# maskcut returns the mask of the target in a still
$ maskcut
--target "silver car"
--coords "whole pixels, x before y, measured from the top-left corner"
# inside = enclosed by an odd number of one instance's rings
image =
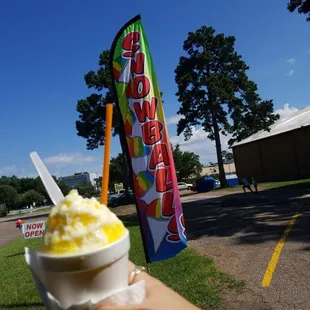
[[[181,190],[187,190],[185,189],[190,190],[193,186],[193,184],[191,184],[183,182],[179,182],[178,185],[178,189]]]

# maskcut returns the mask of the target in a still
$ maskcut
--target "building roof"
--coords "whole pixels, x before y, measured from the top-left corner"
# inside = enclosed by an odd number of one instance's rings
[[[297,129],[308,126],[310,125],[310,106],[305,108],[297,111],[293,113],[288,117],[282,118],[275,123],[270,127],[270,131],[261,131],[241,141],[234,144],[233,147],[239,146],[248,143],[263,139],[274,136]]]

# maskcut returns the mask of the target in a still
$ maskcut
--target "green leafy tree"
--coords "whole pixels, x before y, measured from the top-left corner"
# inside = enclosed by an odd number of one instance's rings
[[[33,190],[37,190],[36,189],[39,183],[33,178],[20,178],[19,180],[19,184],[20,190],[19,188],[19,193],[23,193],[33,189]]]
[[[49,198],[48,194],[42,181],[40,177],[38,177],[34,179],[35,181],[35,187],[33,189],[42,195],[46,198]]]
[[[117,183],[124,183],[124,175],[125,175],[128,168],[127,160],[124,154],[123,153],[119,153],[116,157],[112,158],[111,157],[110,166],[110,177],[109,184],[110,182],[110,187],[114,187],[114,184]]]
[[[1,176],[0,181],[0,185],[11,185],[10,182],[11,178],[6,176]]]
[[[18,192],[22,191],[21,190],[20,183],[20,178],[16,177],[18,176],[13,175],[13,176],[9,178],[9,183],[10,181],[9,185],[13,186],[17,191]]]
[[[21,179],[20,179],[14,175],[12,177],[2,176],[0,179],[0,185],[10,185],[14,187],[17,191],[18,192],[20,192],[21,191],[20,182]]]
[[[224,150],[223,152],[222,150],[222,157],[224,161],[224,162],[228,162],[229,161],[234,160],[234,158],[233,153],[229,152]]]
[[[106,108],[106,104],[115,102],[115,98],[113,92],[113,86],[109,66],[110,53],[109,50],[104,50],[99,57],[99,67],[97,71],[90,70],[84,77],[85,82],[88,88],[94,89],[95,93],[93,93],[85,99],[78,100],[77,105],[77,111],[79,114],[79,119],[76,123],[77,134],[87,140],[87,149],[95,149],[104,144]],[[112,124],[113,128],[113,136],[119,134],[120,142],[123,153],[126,154],[126,142],[124,134],[120,129],[121,120],[121,116],[115,107],[113,110],[113,120]],[[123,175],[125,186],[129,184],[129,172],[128,168]]]
[[[19,196],[19,200],[18,203],[20,207],[23,207],[32,205],[33,203],[40,204],[45,198],[43,195],[32,189],[25,192]]]
[[[99,177],[94,179],[94,180],[96,184],[96,188],[100,190],[102,185],[102,177],[101,176]]]
[[[297,10],[299,14],[303,14],[307,15],[306,21],[310,21],[310,0],[290,0],[288,3],[287,7],[290,12],[295,12],[293,11]]]
[[[109,50],[104,50],[99,57],[99,67],[97,71],[90,70],[84,77],[85,83],[89,89],[94,89],[95,93],[92,94],[84,99],[78,100],[77,105],[77,111],[79,114],[79,119],[76,123],[77,134],[87,140],[87,149],[94,149],[101,145],[104,145],[105,124],[106,110],[106,103],[114,103],[113,87],[109,66]],[[117,109],[113,109],[113,135],[119,134],[120,116]]]
[[[14,207],[15,201],[16,203],[17,195],[18,195],[17,191],[13,186],[9,185],[0,185],[0,204],[5,203],[8,209]]]
[[[79,186],[78,185],[77,189],[80,195],[90,198],[95,196],[99,194],[98,190],[91,184],[83,184]]]
[[[186,151],[183,152],[180,148],[180,147],[179,143],[174,147],[172,147],[172,149],[174,160],[177,177],[178,181],[184,181],[190,178],[191,177],[199,177],[202,171],[203,166],[200,162],[199,157],[200,156],[192,152]]]
[[[192,126],[201,126],[208,134],[208,138],[215,141],[216,150],[219,169],[221,186],[225,188],[226,182],[223,164],[220,134],[226,135],[230,133],[232,137],[230,144],[245,138],[262,129],[267,130],[279,116],[273,114],[273,105],[272,100],[262,102],[257,93],[257,85],[248,79],[246,72],[249,68],[235,49],[235,37],[231,36],[226,37],[222,34],[215,34],[215,30],[211,27],[203,26],[195,32],[190,32],[183,46],[187,56],[180,57],[179,63],[175,71],[178,88],[177,96],[182,105],[177,113],[183,116],[176,127],[179,136],[182,132],[187,140],[192,136]]]
[[[62,181],[58,180],[56,181],[60,189],[63,194],[64,195],[66,196],[70,191],[73,188],[71,188],[65,183]]]

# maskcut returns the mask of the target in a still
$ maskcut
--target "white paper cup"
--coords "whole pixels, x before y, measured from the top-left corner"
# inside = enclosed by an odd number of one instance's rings
[[[118,290],[128,286],[128,254],[130,247],[129,233],[127,229],[125,235],[119,240],[100,249],[88,253],[57,256],[58,255],[48,255],[43,253],[37,252],[37,264],[41,270],[37,270],[39,278],[49,292],[59,301],[61,306],[65,309],[71,306],[91,300],[92,302],[97,303]]]

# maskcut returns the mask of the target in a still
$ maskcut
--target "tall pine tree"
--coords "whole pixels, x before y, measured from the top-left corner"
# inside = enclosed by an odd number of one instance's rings
[[[304,14],[308,17],[306,19],[309,23],[310,19],[310,0],[290,0],[288,3],[287,7],[290,12],[294,12],[296,9],[300,14]]]
[[[106,108],[106,104],[115,102],[115,98],[113,90],[113,83],[109,68],[110,54],[109,50],[104,50],[99,57],[99,69],[96,71],[90,70],[84,77],[87,87],[96,91],[87,97],[88,98],[78,100],[76,109],[79,114],[79,119],[76,123],[77,134],[87,140],[87,149],[91,150],[97,148],[101,145],[104,145]],[[120,129],[120,115],[117,108],[113,108],[113,120],[112,124],[113,128],[113,135],[119,135],[120,142],[123,154],[126,154],[126,142],[124,134]],[[130,181],[128,169],[125,169],[124,182],[125,188],[128,189]]]
[[[91,150],[97,148],[101,145],[104,145],[105,124],[106,106],[107,103],[113,103],[115,100],[113,92],[113,87],[112,80],[109,68],[109,63],[110,55],[109,50],[104,50],[99,57],[99,68],[96,72],[92,70],[85,74],[84,79],[86,84],[89,89],[93,89],[96,91],[87,97],[88,98],[78,100],[76,109],[79,114],[79,119],[76,123],[77,134],[87,140],[87,149]],[[114,129],[113,134],[115,135],[119,133],[120,116],[117,109],[113,109],[113,127]]]
[[[223,164],[220,134],[233,134],[229,144],[243,139],[260,130],[267,130],[279,116],[273,114],[273,105],[272,100],[264,101],[258,96],[256,84],[249,80],[246,73],[250,69],[235,50],[235,37],[231,36],[226,37],[222,34],[215,34],[215,30],[211,27],[203,26],[195,32],[190,32],[183,46],[187,56],[180,57],[179,63],[175,71],[178,88],[177,96],[181,104],[178,114],[183,115],[177,126],[178,135],[184,133],[185,139],[190,139],[193,126],[201,126],[208,134],[208,138],[215,141],[216,151],[219,168],[221,187],[227,186]]]

